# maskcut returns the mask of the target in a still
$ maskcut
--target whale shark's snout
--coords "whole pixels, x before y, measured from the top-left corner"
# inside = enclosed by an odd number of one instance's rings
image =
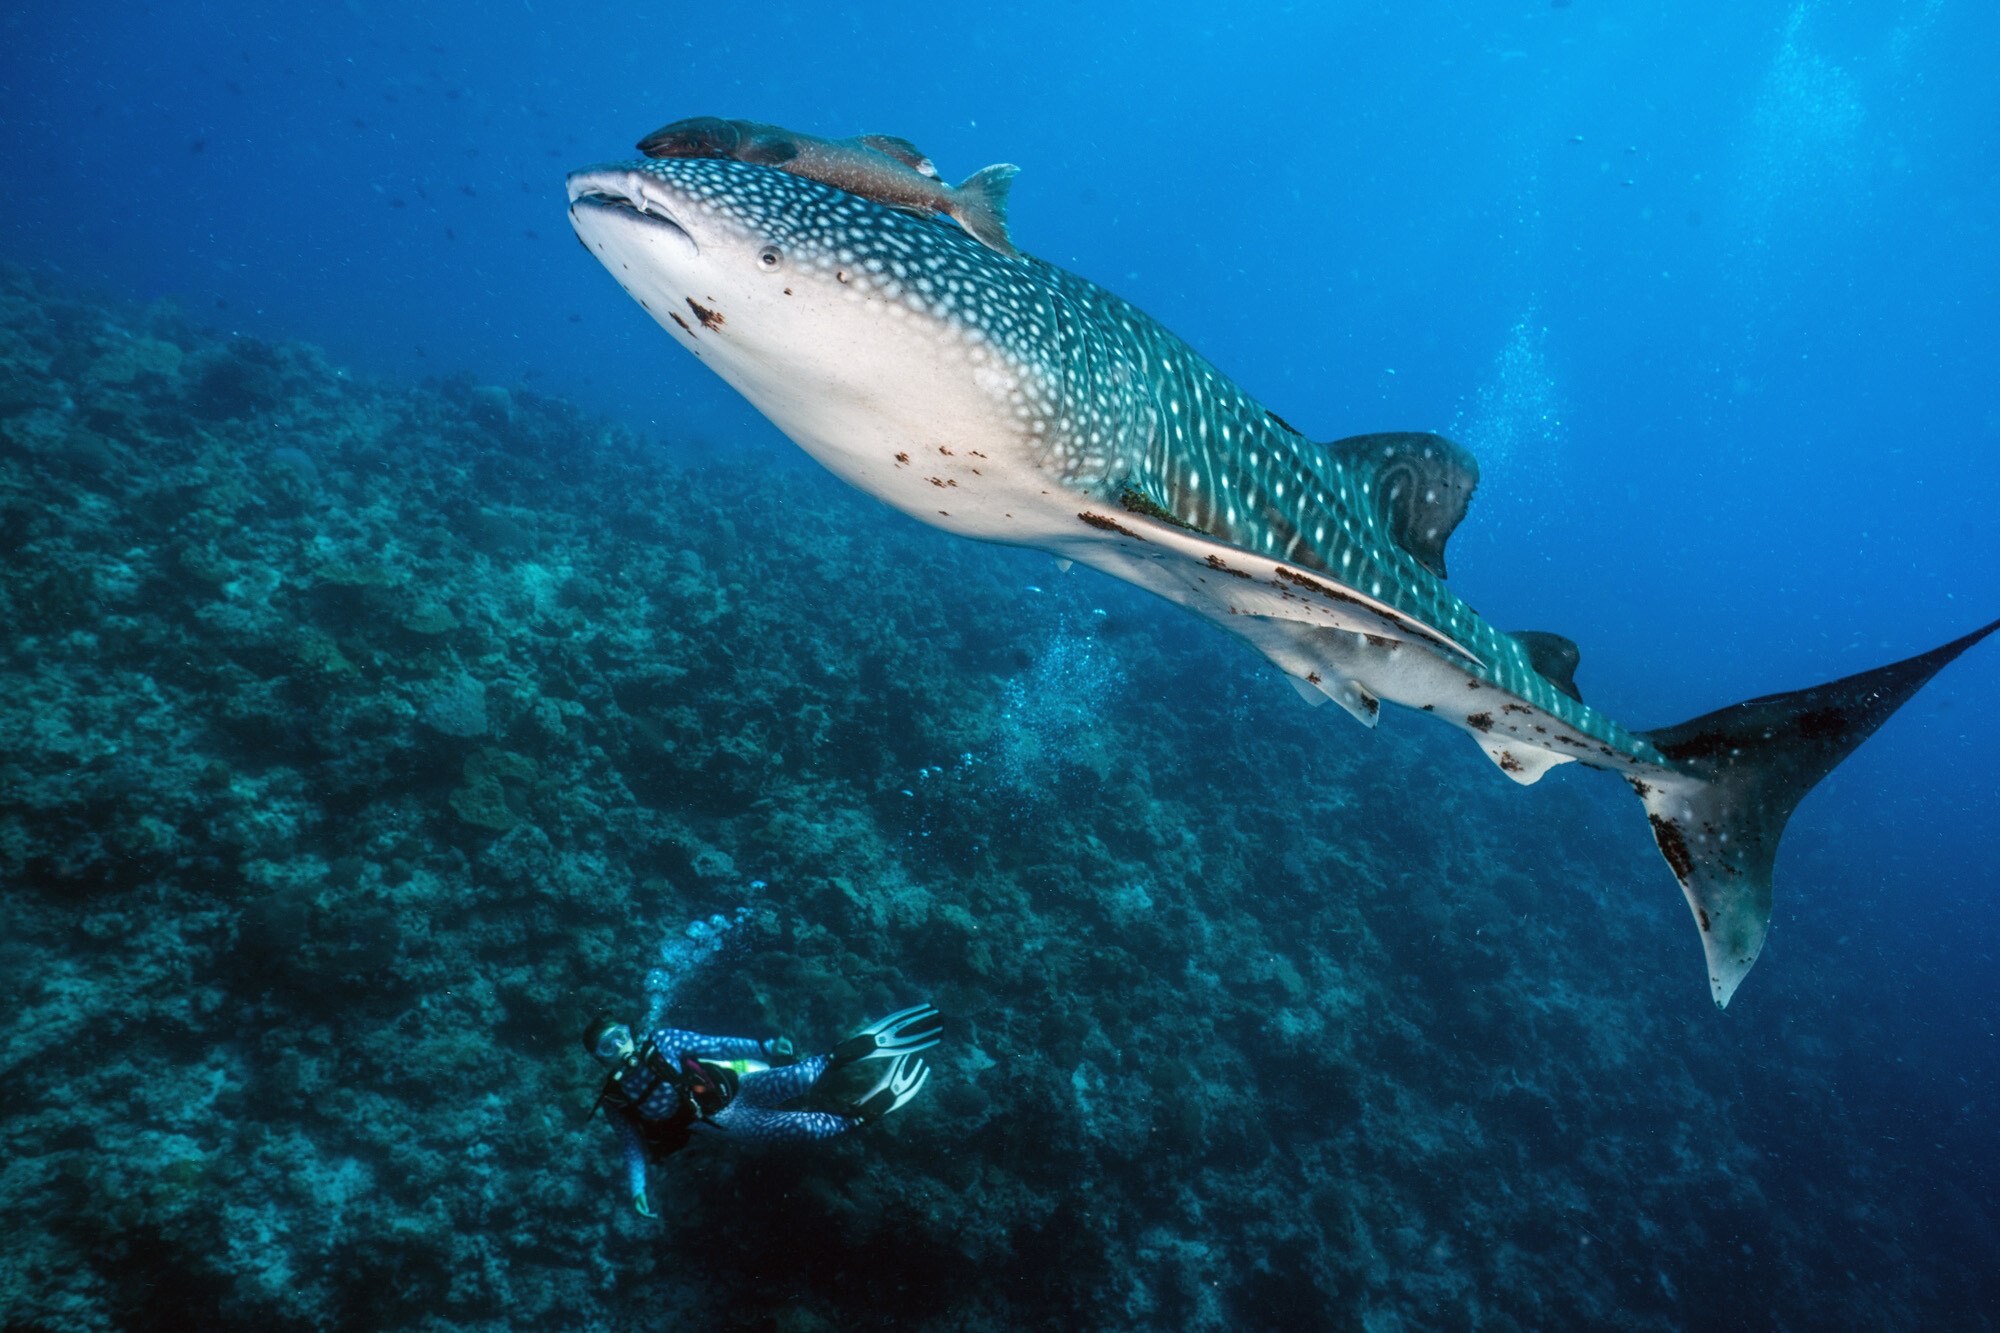
[[[683,247],[690,257],[700,252],[694,237],[681,220],[693,211],[670,182],[635,165],[614,164],[580,169],[567,176],[570,220],[579,237],[594,254],[600,250],[592,241],[614,231],[622,235],[636,228],[645,229],[637,234],[651,236],[650,244]]]
[[[668,333],[828,466],[879,493],[881,470],[906,470],[917,436],[936,437],[929,448],[971,441],[993,418],[991,395],[972,359],[971,318],[984,305],[971,299],[970,266],[994,253],[949,222],[900,212],[817,181],[765,166],[726,160],[678,158],[606,163],[580,169],[566,177],[571,223],[585,248]],[[913,491],[900,502],[935,515],[940,506]],[[940,347],[958,349],[950,370],[940,369]],[[927,472],[913,484],[930,489]]]

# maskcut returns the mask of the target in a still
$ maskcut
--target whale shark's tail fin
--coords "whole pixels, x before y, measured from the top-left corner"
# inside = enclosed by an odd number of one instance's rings
[[[1658,846],[1682,886],[1702,935],[1715,1003],[1724,1008],[1756,960],[1769,930],[1772,869],[1781,832],[1802,797],[1942,668],[2000,627],[1999,620],[1927,653],[1815,687],[1757,698],[1645,735],[1678,770],[1669,775],[1631,779],[1644,802]]]

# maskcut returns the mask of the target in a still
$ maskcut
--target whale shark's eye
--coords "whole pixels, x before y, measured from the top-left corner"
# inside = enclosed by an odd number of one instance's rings
[[[757,263],[762,270],[768,272],[775,272],[783,267],[783,252],[776,246],[767,246],[760,250],[757,256]]]

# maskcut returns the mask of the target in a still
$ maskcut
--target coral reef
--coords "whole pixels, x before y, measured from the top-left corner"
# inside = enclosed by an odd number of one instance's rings
[[[1614,783],[1511,789],[1471,747],[1421,727],[1389,744],[1303,706],[1235,646],[1114,585],[921,531],[775,453],[687,471],[660,445],[531,393],[454,381],[415,387],[360,383],[310,349],[214,336],[169,309],[106,310],[13,271],[0,278],[0,972],[5,1100],[0,1320],[10,1329],[651,1327],[698,1307],[725,1324],[772,1328],[1838,1326],[1863,1309],[1889,1327],[1970,1306],[1978,1284],[1922,1244],[1921,1203],[1855,1143],[1827,1050],[1807,1040],[1757,1052],[1706,1003],[1688,925]],[[609,1134],[582,1120],[598,1077],[575,1037],[591,1012],[650,1000],[687,1026],[828,1042],[855,1021],[928,997],[952,1020],[925,1098],[867,1132],[817,1150],[687,1151],[667,1168],[658,1222],[622,1206]],[[662,924],[717,916],[706,932],[659,953]],[[1790,1023],[1827,1026],[1827,1002],[1789,994]]]

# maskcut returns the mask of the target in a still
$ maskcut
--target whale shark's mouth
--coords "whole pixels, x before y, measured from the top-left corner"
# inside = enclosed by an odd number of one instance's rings
[[[675,234],[693,250],[699,250],[690,233],[673,217],[657,190],[647,190],[648,179],[644,172],[614,168],[590,168],[571,173],[567,180],[572,222],[591,213],[621,215],[648,227],[665,229]]]

